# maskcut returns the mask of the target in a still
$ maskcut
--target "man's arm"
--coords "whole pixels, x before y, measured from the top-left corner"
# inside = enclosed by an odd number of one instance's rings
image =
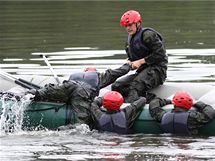
[[[102,97],[97,97],[91,104],[90,110],[92,118],[94,122],[94,126],[97,126],[98,121],[102,114],[106,112],[104,110],[103,112],[101,108],[102,104]]]
[[[199,116],[198,118],[199,122],[202,122],[204,124],[208,122],[214,118],[215,116],[215,109],[211,106],[200,101],[199,101],[193,105],[197,110],[199,112]]]
[[[125,113],[126,118],[128,123],[128,127],[131,128],[133,126],[134,122],[140,114],[142,111],[142,110],[146,103],[146,98],[144,97],[140,97],[139,99],[127,106],[123,109],[122,109]]]
[[[149,111],[151,115],[151,117],[157,121],[157,122],[161,122],[163,115],[167,112],[163,109],[162,108],[162,107],[168,104],[171,104],[171,100],[158,98],[156,98],[152,100],[149,105]]]
[[[167,59],[166,50],[164,44],[160,39],[158,35],[153,31],[146,31],[145,33],[144,31],[143,38],[143,42],[145,42],[147,47],[150,49],[151,53],[150,55],[144,58],[144,62],[148,64],[148,65],[155,64],[155,63],[158,64],[162,62],[166,62],[167,64]]]

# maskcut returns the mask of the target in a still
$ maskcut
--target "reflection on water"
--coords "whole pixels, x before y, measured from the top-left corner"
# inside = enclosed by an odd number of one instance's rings
[[[12,59],[15,64],[8,63],[12,60],[8,59],[3,59],[4,64],[0,64],[0,67],[4,69],[7,72],[14,73],[22,75],[52,75],[52,73],[40,55],[46,55],[55,72],[59,76],[68,76],[73,72],[82,71],[86,67],[95,67],[101,72],[109,68],[113,69],[125,63],[126,55],[124,50],[103,50],[83,48],[85,50],[80,50],[69,48],[71,49],[57,52],[49,52],[31,53],[39,58],[29,58],[27,61],[31,64],[23,64],[21,60],[16,61]],[[215,49],[166,49],[169,56],[168,74],[167,81],[170,82],[203,82],[207,83],[214,84],[215,76],[215,61],[214,57],[215,53]],[[192,54],[195,53],[195,56]]]

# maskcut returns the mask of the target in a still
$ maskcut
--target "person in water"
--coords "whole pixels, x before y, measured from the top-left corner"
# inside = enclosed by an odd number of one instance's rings
[[[124,27],[128,34],[128,38],[127,38],[125,50],[127,54],[128,59],[127,61],[132,65],[132,69],[137,71],[136,73],[127,76],[123,78],[116,81],[112,86],[112,90],[120,92],[125,98],[125,102],[132,102],[139,98],[139,96],[145,96],[146,92],[164,83],[166,76],[167,67],[168,61],[168,56],[167,56],[163,38],[160,33],[151,28],[147,28],[142,26],[142,20],[141,16],[138,11],[130,10],[123,14],[120,21],[120,25]]]
[[[103,131],[114,132],[120,134],[127,134],[132,133],[133,130],[132,130],[134,122],[140,114],[146,102],[146,98],[145,97],[141,97],[137,100],[132,103],[121,109],[120,108],[123,103],[124,103],[124,99],[122,95],[118,92],[114,91],[109,91],[102,97],[97,97],[93,102],[90,109],[93,122],[94,122],[94,126],[93,128],[98,130],[99,131]]]
[[[215,117],[215,111],[212,106],[211,106],[200,101],[196,102],[194,100],[192,96],[188,93],[183,91],[178,91],[174,96],[172,100],[168,99],[166,99],[156,98],[151,101],[149,105],[149,110],[152,117],[155,120],[160,124],[162,129],[164,133],[180,134],[189,135],[194,135],[198,134],[198,129],[205,125]],[[171,111],[165,111],[162,107],[169,104],[173,104],[175,108]],[[190,111],[191,107],[195,107],[197,109]]]
[[[91,124],[90,112],[89,109],[95,97],[99,95],[99,91],[100,89],[109,85],[115,81],[118,78],[124,75],[130,71],[131,66],[127,63],[116,69],[108,69],[104,72],[99,72],[94,68],[86,68],[84,72],[75,73],[70,76],[69,80],[65,80],[61,85],[53,84],[47,84],[44,88],[37,90],[30,91],[28,92],[34,94],[34,101],[43,101],[62,102],[68,104],[67,113],[67,120],[66,124],[72,124],[77,123],[86,124],[90,126]]]

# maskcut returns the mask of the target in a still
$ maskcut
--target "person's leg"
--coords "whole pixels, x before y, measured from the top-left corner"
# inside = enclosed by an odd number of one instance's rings
[[[127,95],[129,91],[130,84],[133,80],[135,78],[136,74],[133,74],[126,76],[118,80],[112,84],[111,89],[114,91],[116,91],[122,94],[124,97],[127,96]]]
[[[130,84],[130,89],[127,98],[126,102],[132,102],[138,99],[139,95],[140,96],[148,97],[147,96],[146,92],[149,90],[158,86],[161,84],[160,78],[160,74],[156,68],[150,67],[148,67],[140,72],[133,80]]]
[[[90,97],[90,96],[83,91],[75,91],[78,93],[73,94],[73,95],[70,100],[70,105],[72,109],[73,114],[74,113],[73,117],[74,117],[75,122],[82,124],[86,124],[90,127],[92,127],[92,121],[90,111],[91,104],[93,100]]]

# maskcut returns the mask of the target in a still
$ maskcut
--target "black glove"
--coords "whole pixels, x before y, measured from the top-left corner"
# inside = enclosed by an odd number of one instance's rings
[[[32,89],[28,91],[24,94],[30,94],[35,95],[37,91],[36,89]]]
[[[166,99],[166,104],[172,104],[172,100],[168,99]]]
[[[31,100],[32,99],[35,101],[40,101],[41,99],[40,95],[39,94],[38,90],[34,89],[32,89],[28,91],[24,94],[27,95],[32,95],[32,96]]]
[[[200,101],[196,102],[193,104],[193,108],[194,107],[199,110],[203,110],[207,105],[204,103]]]

